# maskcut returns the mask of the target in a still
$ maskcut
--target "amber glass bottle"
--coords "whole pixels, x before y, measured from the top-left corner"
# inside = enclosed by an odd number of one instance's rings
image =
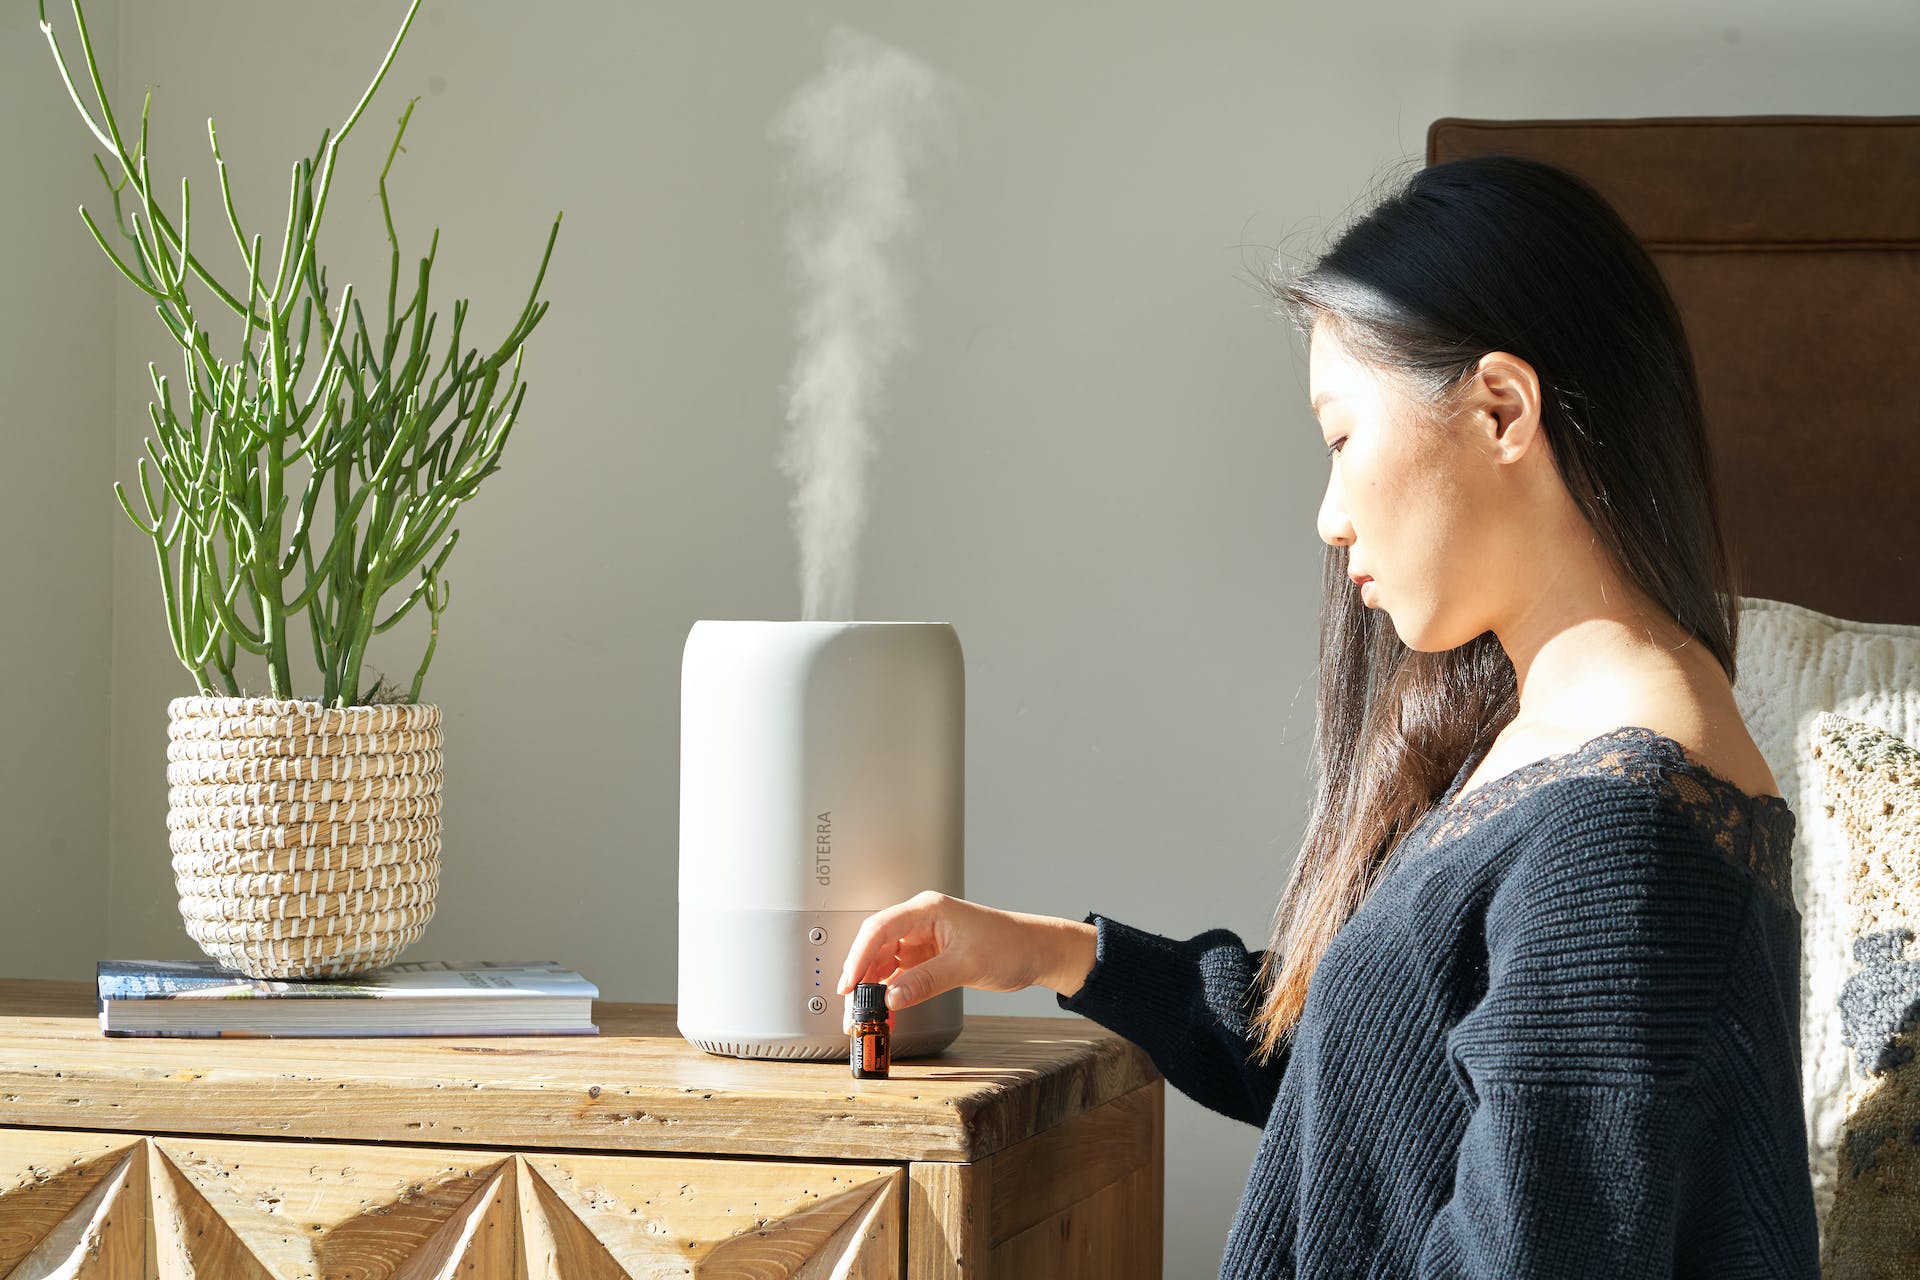
[[[862,1079],[887,1078],[890,1065],[890,1028],[886,1003],[886,985],[881,983],[859,983],[853,994],[853,1022],[850,1047],[850,1061],[853,1077]]]

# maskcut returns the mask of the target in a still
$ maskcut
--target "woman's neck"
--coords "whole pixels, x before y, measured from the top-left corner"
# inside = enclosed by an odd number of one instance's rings
[[[1582,724],[1608,720],[1636,704],[1678,695],[1709,666],[1718,673],[1719,663],[1664,610],[1615,574],[1590,564],[1565,566],[1529,584],[1535,589],[1511,618],[1493,630],[1515,669],[1520,721]]]

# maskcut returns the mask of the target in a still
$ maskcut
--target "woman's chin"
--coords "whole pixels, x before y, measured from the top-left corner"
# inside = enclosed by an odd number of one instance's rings
[[[1456,636],[1453,629],[1435,625],[1435,620],[1430,617],[1412,617],[1405,608],[1397,613],[1383,608],[1393,625],[1397,636],[1408,649],[1418,652],[1443,652],[1456,648],[1476,637],[1479,632],[1463,637]]]
[[[1400,643],[1415,652],[1446,652],[1472,643],[1487,633],[1488,628],[1444,628],[1435,625],[1429,617],[1424,626],[1402,626],[1401,618],[1394,618],[1394,633],[1400,637]]]

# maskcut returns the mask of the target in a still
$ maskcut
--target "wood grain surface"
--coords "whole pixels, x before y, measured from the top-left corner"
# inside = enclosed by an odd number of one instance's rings
[[[678,1034],[672,1005],[596,1002],[594,1037],[307,1039],[169,1039],[104,1037],[99,1030],[93,987],[88,983],[0,980],[0,1125],[265,1138],[294,1138],[892,1161],[978,1161],[1159,1079],[1144,1051],[1085,1019],[969,1016],[962,1035],[939,1056],[895,1061],[888,1080],[854,1080],[846,1063],[732,1059],[699,1051]]]

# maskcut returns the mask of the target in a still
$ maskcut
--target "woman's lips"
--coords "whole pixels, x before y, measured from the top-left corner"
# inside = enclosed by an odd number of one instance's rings
[[[1371,577],[1362,575],[1354,578],[1362,601],[1367,607],[1373,607],[1374,602],[1370,591],[1377,591],[1376,585]]]

